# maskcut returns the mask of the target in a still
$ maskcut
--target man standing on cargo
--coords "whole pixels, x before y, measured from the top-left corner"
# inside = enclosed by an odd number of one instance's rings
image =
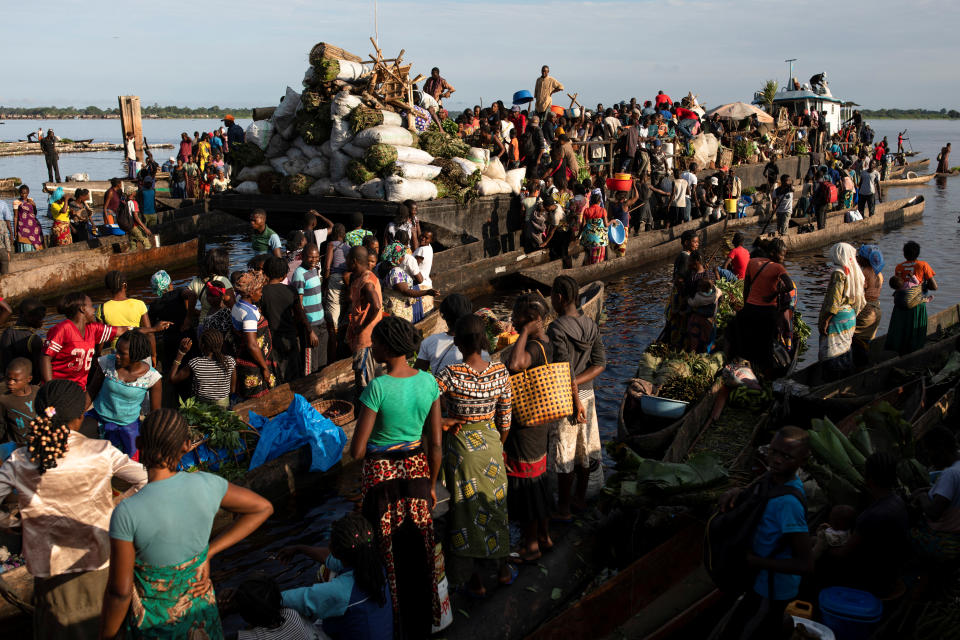
[[[57,183],[62,182],[59,170],[58,161],[59,157],[56,148],[56,138],[52,129],[49,129],[46,136],[40,138],[40,145],[44,155],[48,174],[48,181],[53,183],[55,174]]]
[[[223,120],[226,127],[226,148],[225,159],[228,166],[228,176],[232,176],[233,168],[232,153],[233,145],[240,144],[245,142],[245,132],[243,128],[236,123],[232,114],[226,114]]]
[[[440,75],[439,67],[434,67],[431,71],[431,76],[425,82],[423,86],[423,91],[431,96],[441,105],[444,98],[448,98],[455,90],[453,86],[442,77]]]
[[[541,70],[541,75],[536,81],[534,94],[536,102],[535,104],[536,110],[542,116],[552,105],[552,94],[564,90],[564,86],[557,80],[549,75],[549,67],[545,64]]]

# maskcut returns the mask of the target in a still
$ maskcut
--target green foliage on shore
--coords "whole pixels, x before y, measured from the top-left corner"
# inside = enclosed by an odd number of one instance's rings
[[[916,109],[878,109],[874,110],[862,109],[860,111],[864,118],[881,119],[960,119],[960,110],[941,108],[940,110]]]
[[[37,107],[7,107],[0,105],[0,118],[31,118],[35,119],[94,118],[119,117],[119,108],[102,109],[96,106],[78,107],[57,107],[53,106]],[[171,119],[190,118],[214,118],[219,119],[229,112],[237,118],[250,118],[252,114],[252,108],[229,108],[216,105],[209,107],[199,107],[195,108],[175,106],[162,106],[155,104],[141,107],[141,117],[148,118],[167,118]]]

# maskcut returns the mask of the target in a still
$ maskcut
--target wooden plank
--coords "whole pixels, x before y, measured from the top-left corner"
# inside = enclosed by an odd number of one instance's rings
[[[144,162],[143,138],[142,129],[140,99],[138,96],[119,96],[118,99],[121,119],[122,139],[125,145],[127,133],[133,132],[137,158],[139,162]]]

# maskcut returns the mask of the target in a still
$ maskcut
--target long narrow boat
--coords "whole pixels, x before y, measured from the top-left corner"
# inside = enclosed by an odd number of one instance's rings
[[[873,216],[858,221],[840,224],[828,224],[824,229],[806,233],[797,233],[797,228],[791,228],[786,236],[782,236],[788,252],[792,253],[824,246],[864,234],[888,230],[901,227],[906,223],[920,219],[924,213],[925,203],[923,196],[917,196],[902,202],[899,208],[876,212]]]
[[[558,261],[552,262],[536,267],[520,270],[519,274],[521,278],[541,288],[549,288],[557,275],[570,275],[580,282],[586,282],[608,278],[623,271],[654,262],[675,257],[681,249],[681,242],[678,238],[650,247],[632,245],[632,238],[628,243],[625,256],[612,258],[600,263],[575,267],[568,269],[562,269]],[[726,228],[727,220],[719,220],[700,227],[701,246],[706,246],[721,239]],[[687,224],[702,224],[699,220]]]
[[[910,186],[929,183],[938,174],[932,173],[930,174],[910,178],[904,177],[905,178],[888,179],[880,182],[882,188]]]
[[[60,186],[68,198],[73,196],[75,189],[84,188],[90,191],[92,205],[102,205],[104,198],[104,194],[111,186],[109,180],[94,180],[96,181],[68,182],[44,182],[41,187],[45,193],[52,193]],[[156,180],[156,187],[155,191],[157,197],[170,197],[170,191],[169,177],[167,173],[158,173]],[[137,185],[135,180],[122,178],[122,186],[125,193],[132,194],[137,191]]]
[[[124,271],[128,276],[142,275],[163,268],[169,269],[195,262],[201,244],[197,236],[206,230],[221,232],[227,229],[239,229],[244,223],[233,216],[218,212],[191,215],[187,212],[179,217],[156,227],[155,231],[162,246],[136,252],[125,252],[126,238],[113,237],[14,255],[9,263],[9,272],[0,276],[0,295],[14,301],[29,297],[49,298],[70,291],[81,290],[99,285],[107,272],[114,270]]]

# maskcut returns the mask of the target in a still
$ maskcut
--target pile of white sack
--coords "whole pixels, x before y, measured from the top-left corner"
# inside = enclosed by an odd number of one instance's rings
[[[254,194],[287,193],[387,200],[393,202],[430,200],[438,197],[438,184],[445,195],[443,171],[432,155],[417,147],[417,137],[407,117],[389,107],[376,110],[360,95],[369,90],[371,66],[346,60],[334,60],[332,66],[323,60],[321,71],[310,65],[304,76],[302,94],[289,87],[270,119],[254,121],[246,130],[246,141],[262,149],[265,160],[261,165],[243,167],[234,178],[234,187],[239,193]],[[525,174],[524,168],[506,172],[498,158],[491,159],[489,151],[473,147],[466,158],[451,158],[467,177],[481,172],[475,188],[479,195],[518,194]],[[325,81],[318,78],[321,72],[330,77],[332,69],[338,71],[335,79]]]

